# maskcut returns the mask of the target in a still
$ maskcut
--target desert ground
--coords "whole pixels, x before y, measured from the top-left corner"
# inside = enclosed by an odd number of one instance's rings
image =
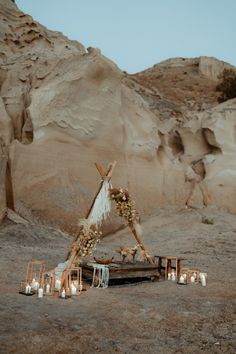
[[[175,255],[185,258],[184,266],[196,267],[208,273],[207,286],[203,288],[200,284],[181,286],[170,281],[147,282],[114,286],[103,289],[90,288],[88,283],[80,296],[65,300],[54,297],[45,297],[39,300],[36,296],[28,297],[19,294],[19,283],[24,277],[28,260],[33,259],[45,259],[49,269],[56,266],[58,262],[63,261],[72,240],[58,231],[39,225],[22,225],[7,221],[0,228],[0,267],[0,309],[1,313],[0,330],[0,353],[62,353],[148,353],[162,354],[181,353],[236,353],[236,284],[235,280],[236,264],[236,217],[214,207],[201,209],[157,209],[143,220],[143,240],[152,255]],[[120,258],[114,251],[121,245],[134,245],[135,241],[127,228],[105,237],[99,245],[95,254]],[[202,216],[213,220],[213,224],[202,223]]]

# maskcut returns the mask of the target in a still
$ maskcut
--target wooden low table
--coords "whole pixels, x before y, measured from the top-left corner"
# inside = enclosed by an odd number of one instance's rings
[[[109,280],[113,281],[118,280],[122,281],[123,280],[131,280],[131,279],[139,281],[143,278],[151,280],[151,281],[159,279],[159,273],[157,264],[152,264],[146,263],[139,261],[134,262],[136,263],[127,263],[119,261],[115,261],[105,266],[109,267]],[[93,269],[93,264],[98,264],[91,262],[81,264],[83,277],[84,279],[92,281],[94,268]]]

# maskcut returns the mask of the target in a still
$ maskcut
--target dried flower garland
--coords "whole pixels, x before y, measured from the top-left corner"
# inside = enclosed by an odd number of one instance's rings
[[[102,232],[97,230],[93,230],[92,228],[87,228],[82,226],[80,230],[78,240],[77,239],[78,256],[83,257],[88,255],[92,255],[96,248],[97,243],[101,240],[100,239]]]
[[[116,209],[119,215],[119,216],[123,217],[130,223],[134,223],[139,222],[139,215],[135,208],[135,204],[131,199],[129,193],[126,189],[121,189],[123,188],[117,189],[114,188],[110,190],[110,198],[116,202]]]

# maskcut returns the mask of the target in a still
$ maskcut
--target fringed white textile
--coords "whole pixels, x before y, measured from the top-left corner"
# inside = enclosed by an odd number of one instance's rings
[[[109,278],[109,267],[105,265],[97,264],[93,264],[94,271],[93,272],[93,276],[92,283],[91,287],[94,287],[94,286],[96,275],[98,276],[98,285],[95,287],[99,288],[99,287],[104,288],[108,288]]]
[[[102,187],[96,199],[89,217],[89,224],[98,226],[101,225],[102,221],[106,219],[108,216],[111,210],[111,202],[109,192],[110,186],[109,182],[105,180],[103,183]]]

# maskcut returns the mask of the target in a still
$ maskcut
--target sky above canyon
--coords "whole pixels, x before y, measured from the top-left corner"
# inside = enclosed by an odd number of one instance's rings
[[[114,61],[121,69],[131,73],[141,71],[163,60],[173,57],[186,57],[213,56],[230,63],[236,66],[236,50],[234,40],[236,29],[235,15],[236,11],[236,0],[109,0],[42,0],[38,1],[22,0],[16,0],[18,7],[43,25],[50,29],[62,32],[71,39],[77,40],[86,47],[90,46],[100,48],[103,54]]]

